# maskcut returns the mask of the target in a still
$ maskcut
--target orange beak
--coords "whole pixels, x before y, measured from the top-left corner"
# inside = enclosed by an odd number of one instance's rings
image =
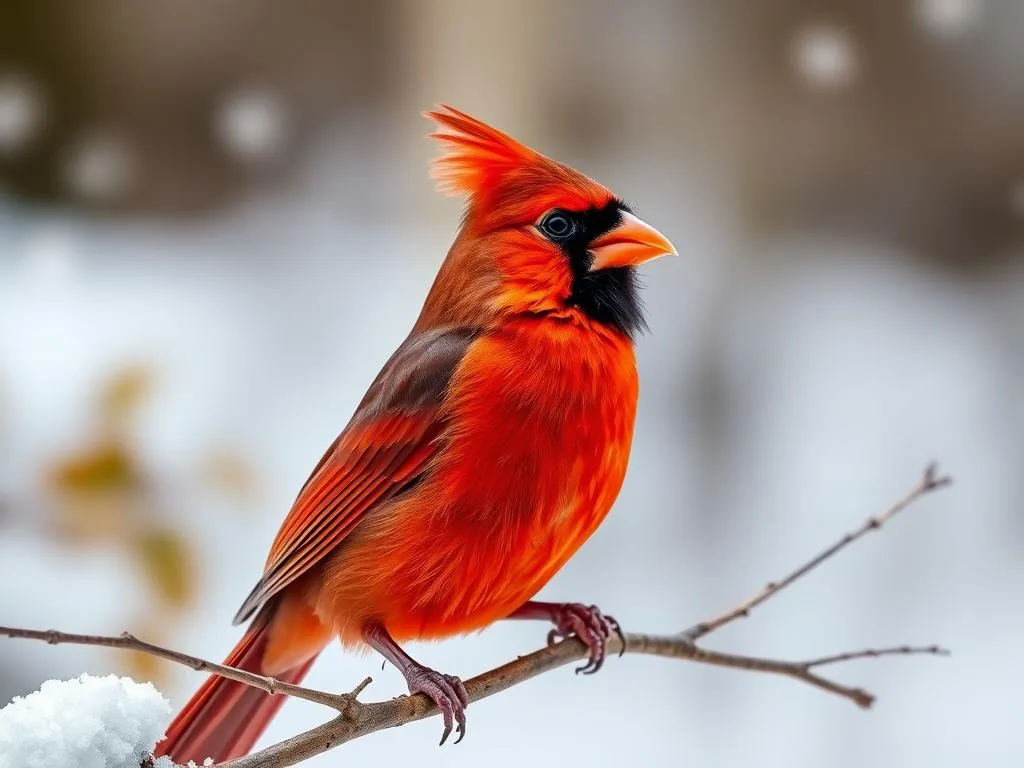
[[[671,242],[655,229],[631,213],[623,212],[620,225],[593,241],[590,250],[594,256],[590,271],[596,271],[613,267],[637,266],[646,262],[665,255],[676,255],[675,249]]]

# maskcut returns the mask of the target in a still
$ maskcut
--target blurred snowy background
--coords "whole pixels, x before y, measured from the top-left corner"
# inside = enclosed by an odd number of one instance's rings
[[[139,3],[57,0],[0,4],[0,622],[15,625],[138,635],[204,656],[221,658],[239,636],[229,619],[259,573],[268,544],[301,483],[411,323],[455,230],[460,204],[433,194],[421,110],[443,99],[608,183],[673,240],[683,256],[647,269],[651,333],[638,344],[643,387],[634,453],[625,489],[609,521],[543,593],[545,599],[595,601],[633,630],[675,631],[730,606],[901,496],[932,457],[958,481],[713,641],[717,648],[794,657],[899,642],[948,644],[955,656],[864,662],[835,671],[880,695],[870,714],[791,681],[637,657],[612,662],[595,678],[552,673],[471,708],[468,739],[438,750],[436,720],[370,737],[307,764],[459,765],[961,766],[1022,764],[1023,617],[1017,606],[1024,579],[1024,14],[1019,0],[836,0],[577,2],[162,0]],[[113,652],[2,641],[0,704],[50,678],[113,671],[154,679],[179,705],[201,681],[196,673]],[[413,651],[427,663],[466,677],[539,646],[545,627],[514,624]],[[377,659],[327,650],[308,683],[342,691],[372,673],[371,699],[404,692],[399,675]],[[318,707],[290,701],[264,739],[273,742],[325,719]]]

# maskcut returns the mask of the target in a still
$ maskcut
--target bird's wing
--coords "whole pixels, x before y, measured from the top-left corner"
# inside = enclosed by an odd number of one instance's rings
[[[299,493],[272,546],[263,576],[235,616],[236,625],[248,619],[264,602],[294,581],[331,551],[349,534],[367,511],[397,495],[420,478],[439,447],[438,438],[443,426],[440,413],[451,377],[477,335],[472,329],[433,329],[410,336],[391,357],[369,389],[348,426],[327,451]]]

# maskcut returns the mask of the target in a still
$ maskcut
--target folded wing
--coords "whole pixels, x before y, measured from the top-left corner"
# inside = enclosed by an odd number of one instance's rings
[[[452,377],[478,333],[465,328],[441,328],[414,334],[402,344],[375,379],[348,426],[325,454],[298,495],[271,548],[264,574],[235,616],[236,625],[248,619],[265,602],[307,572],[342,542],[368,511],[399,494],[419,480],[440,448],[444,425],[443,404]]]

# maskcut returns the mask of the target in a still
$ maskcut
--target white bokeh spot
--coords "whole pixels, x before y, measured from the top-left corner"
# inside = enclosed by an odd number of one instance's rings
[[[216,116],[216,128],[218,136],[228,151],[240,160],[248,162],[262,162],[272,159],[281,153],[287,138],[287,116],[279,99],[269,91],[250,89],[231,94],[221,105]]]
[[[0,75],[0,154],[9,154],[17,152],[24,148],[38,132],[42,124],[44,111],[42,98],[39,90],[32,81],[22,75]]]
[[[131,185],[134,171],[132,154],[125,140],[113,133],[98,133],[81,138],[72,148],[66,161],[65,179],[68,186],[77,196],[94,201],[108,201],[122,196]]]
[[[916,20],[925,31],[937,37],[950,38],[964,34],[978,23],[982,10],[982,0],[916,0],[914,10]]]
[[[844,30],[831,24],[813,24],[800,29],[794,37],[792,53],[794,68],[802,80],[814,87],[824,89],[836,89],[847,85],[856,79],[860,69],[858,53],[852,37]]]

